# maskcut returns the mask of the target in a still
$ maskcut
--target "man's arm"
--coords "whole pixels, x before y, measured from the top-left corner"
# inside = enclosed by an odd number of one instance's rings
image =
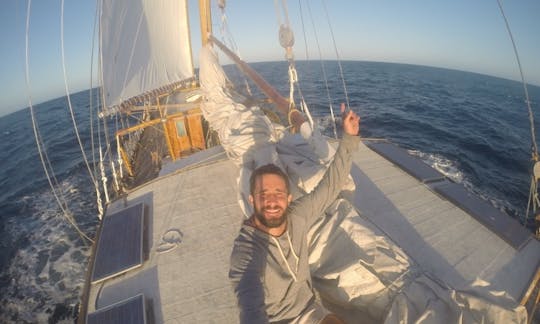
[[[255,323],[268,323],[268,318],[266,313],[264,288],[261,279],[261,272],[263,270],[261,258],[264,253],[256,253],[252,242],[243,242],[237,238],[231,255],[229,277],[233,283],[234,291],[236,295],[240,312],[240,323],[244,324]]]
[[[292,212],[296,215],[303,217],[310,223],[317,218],[321,216],[326,208],[332,204],[343,187],[349,174],[352,162],[351,152],[357,149],[359,140],[358,134],[360,118],[351,110],[345,112],[345,107],[342,103],[341,108],[343,116],[343,125],[344,133],[334,157],[325,174],[315,189],[309,194],[304,196],[292,203],[290,207]]]

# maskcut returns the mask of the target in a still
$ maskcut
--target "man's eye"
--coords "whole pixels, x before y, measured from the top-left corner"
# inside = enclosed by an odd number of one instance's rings
[[[277,192],[279,193],[259,193],[258,195],[261,199],[265,199],[274,198],[283,199],[287,197],[287,193],[281,192]]]

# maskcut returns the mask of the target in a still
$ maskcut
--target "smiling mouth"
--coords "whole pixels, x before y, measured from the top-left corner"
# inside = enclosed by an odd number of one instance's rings
[[[281,208],[278,208],[274,209],[264,209],[263,211],[265,215],[272,216],[272,217],[281,216],[282,214],[282,210]]]
[[[265,208],[261,209],[257,212],[254,213],[255,217],[258,219],[261,224],[268,228],[273,228],[281,226],[285,221],[286,218],[284,209],[279,207],[273,207],[271,208]]]

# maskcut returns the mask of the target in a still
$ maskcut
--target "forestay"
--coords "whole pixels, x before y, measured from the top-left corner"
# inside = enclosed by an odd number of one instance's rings
[[[158,89],[189,78],[193,76],[193,68],[187,16],[187,5],[185,0],[178,1],[174,0],[159,1],[147,0],[117,0],[102,2],[101,23],[101,36],[103,83],[105,107],[117,106],[126,100]]]

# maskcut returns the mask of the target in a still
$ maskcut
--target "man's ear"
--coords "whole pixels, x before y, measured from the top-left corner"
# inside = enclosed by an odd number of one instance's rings
[[[290,204],[292,202],[293,196],[290,194],[289,193],[287,200],[288,198],[288,203]]]
[[[248,198],[249,201],[252,206],[254,206],[254,199],[253,195],[250,194]]]

